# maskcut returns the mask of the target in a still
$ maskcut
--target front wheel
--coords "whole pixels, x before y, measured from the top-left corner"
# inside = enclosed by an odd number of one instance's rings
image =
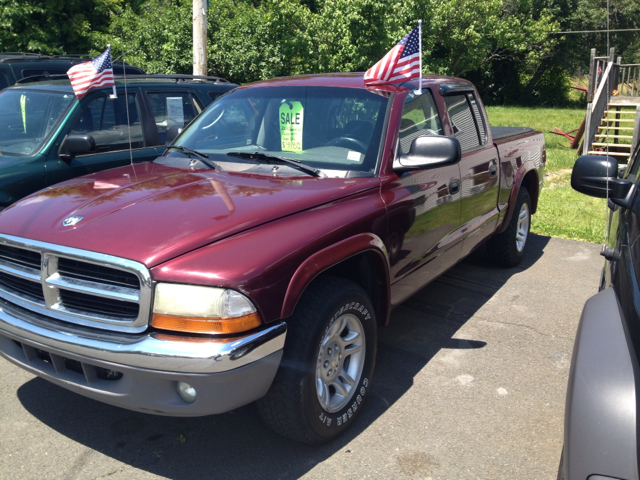
[[[352,281],[329,276],[317,279],[305,292],[288,323],[288,331],[281,366],[269,391],[257,404],[263,420],[278,433],[286,437],[309,444],[318,444],[328,442],[343,433],[353,422],[369,392],[376,354],[376,319],[371,303],[363,289]]]
[[[524,256],[531,225],[531,199],[526,187],[520,187],[516,201],[515,207],[507,229],[502,233],[491,238],[487,244],[487,250],[490,258],[497,264],[504,267],[513,267],[520,263]]]

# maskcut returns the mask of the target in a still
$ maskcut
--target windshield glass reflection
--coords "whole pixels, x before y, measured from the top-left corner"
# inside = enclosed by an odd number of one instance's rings
[[[35,154],[48,138],[52,131],[75,98],[72,93],[50,92],[27,90],[5,90],[0,95],[0,151],[1,155],[20,156],[29,156]]]
[[[219,99],[194,121],[179,138],[176,144],[213,156],[216,162],[245,163],[246,167],[234,168],[241,171],[250,170],[257,161],[226,156],[231,152],[261,153],[281,156],[296,160],[315,168],[339,171],[373,172],[376,166],[388,97],[362,89],[327,87],[263,87],[237,90]],[[291,174],[300,175],[299,171],[290,168]],[[180,152],[173,151],[170,156],[181,156]]]

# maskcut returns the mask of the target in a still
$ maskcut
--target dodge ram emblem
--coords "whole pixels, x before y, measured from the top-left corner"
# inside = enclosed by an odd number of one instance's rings
[[[85,217],[77,216],[72,216],[63,220],[62,224],[66,227],[75,225],[81,221]]]

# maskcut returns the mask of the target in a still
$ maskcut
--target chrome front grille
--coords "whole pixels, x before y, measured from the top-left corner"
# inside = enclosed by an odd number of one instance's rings
[[[152,283],[148,270],[143,264],[122,258],[0,234],[0,297],[24,308],[67,322],[117,331],[134,333],[143,331],[147,326],[151,301]]]

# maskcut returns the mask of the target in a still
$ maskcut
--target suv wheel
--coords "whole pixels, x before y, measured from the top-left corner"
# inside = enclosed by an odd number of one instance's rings
[[[353,282],[338,277],[320,277],[305,292],[288,323],[288,333],[280,369],[267,395],[257,403],[261,416],[270,427],[283,436],[309,444],[318,444],[328,442],[343,433],[353,422],[369,392],[376,354],[376,321],[371,302],[362,288]]]

